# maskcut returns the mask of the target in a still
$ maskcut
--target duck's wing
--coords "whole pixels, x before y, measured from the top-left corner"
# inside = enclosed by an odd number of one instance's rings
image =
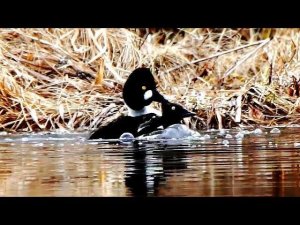
[[[121,116],[119,117],[108,124],[104,126],[99,127],[95,132],[93,132],[89,138],[90,139],[101,139],[99,138],[106,139],[118,139],[122,134],[126,132],[130,132],[128,124],[132,122],[131,119],[132,121],[131,117],[127,116]]]
[[[155,116],[153,117],[147,121],[140,124],[137,131],[137,136],[145,135],[150,133],[156,130],[157,130],[158,127],[161,126],[161,117],[157,116]]]
[[[127,116],[123,115],[114,120],[108,124],[104,126],[102,126],[93,133],[89,138],[90,139],[100,139],[98,138],[107,139],[118,139],[123,133],[128,132],[132,134],[136,137],[137,135],[138,130],[138,126],[144,122],[149,121],[152,117],[157,115],[151,113],[149,114],[143,115],[135,117]]]

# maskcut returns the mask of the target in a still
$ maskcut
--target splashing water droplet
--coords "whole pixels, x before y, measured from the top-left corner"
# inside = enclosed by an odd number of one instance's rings
[[[10,142],[14,140],[10,138],[6,138],[5,137],[4,141]]]
[[[250,131],[246,130],[242,130],[241,133],[245,135],[247,135],[251,133]]]
[[[227,140],[223,140],[222,144],[223,142],[223,145],[228,146],[229,145],[229,141]]]
[[[238,133],[234,136],[238,139],[242,139],[244,136],[243,132],[240,132]]]
[[[232,135],[230,134],[226,134],[225,138],[232,138]]]
[[[223,129],[221,129],[219,133],[219,135],[225,135],[226,131]]]
[[[33,145],[34,146],[38,146],[39,147],[45,145],[42,143],[38,143]]]
[[[294,143],[295,148],[296,147],[300,147],[300,143]]]
[[[119,138],[122,143],[126,143],[131,142],[134,140],[134,136],[130,133],[126,132],[127,133],[123,133],[120,137],[121,138]]]
[[[277,128],[274,128],[269,132],[273,134],[278,134],[282,132]]]
[[[204,135],[203,137],[200,137],[199,140],[204,141],[205,139]]]
[[[261,129],[258,128],[254,130],[253,133],[256,134],[262,134],[263,133]]]
[[[210,139],[210,135],[206,134],[204,136],[205,139]]]

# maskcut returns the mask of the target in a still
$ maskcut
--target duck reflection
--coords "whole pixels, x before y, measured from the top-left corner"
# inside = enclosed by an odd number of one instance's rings
[[[186,155],[185,151],[180,150],[168,149],[168,145],[162,145],[158,148],[152,149],[148,147],[140,146],[135,143],[135,147],[131,153],[133,161],[127,160],[125,175],[125,184],[130,192],[132,196],[144,197],[157,196],[160,186],[164,185],[167,177],[175,173],[181,172],[187,168],[186,159]]]

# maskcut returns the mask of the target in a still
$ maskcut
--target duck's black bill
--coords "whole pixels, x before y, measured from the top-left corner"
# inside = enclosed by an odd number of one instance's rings
[[[186,111],[183,115],[185,117],[189,117],[194,116],[197,114],[192,112]]]
[[[156,90],[152,90],[153,94],[152,100],[157,102],[164,103],[168,102],[169,101],[165,99],[163,95],[162,95],[155,89]]]

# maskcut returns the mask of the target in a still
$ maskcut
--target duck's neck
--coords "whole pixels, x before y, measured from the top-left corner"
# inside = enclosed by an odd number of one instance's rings
[[[155,113],[156,115],[161,116],[161,112],[149,106],[146,106],[140,110],[134,110],[130,108],[130,107],[126,105],[126,106],[128,110],[128,116],[136,117],[139,116],[151,113]]]

